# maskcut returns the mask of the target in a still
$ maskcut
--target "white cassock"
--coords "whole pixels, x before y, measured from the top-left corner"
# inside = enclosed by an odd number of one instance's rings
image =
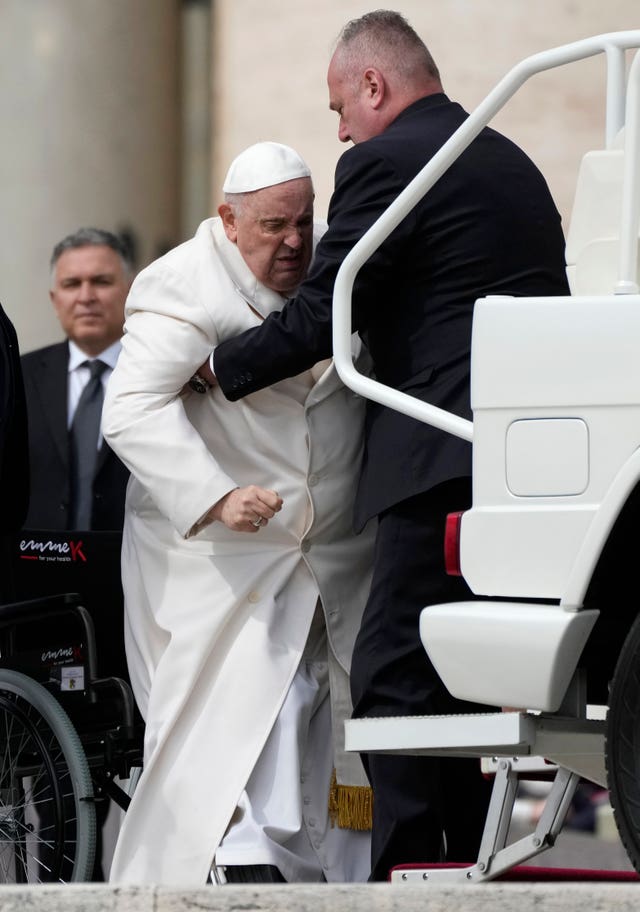
[[[336,766],[340,814],[367,800],[366,779],[357,757],[343,753],[343,722],[350,714],[347,669],[369,586],[374,529],[352,535],[352,508],[360,465],[364,402],[341,384],[332,362],[230,404],[218,388],[204,395],[181,390],[217,342],[257,324],[284,299],[257,282],[217,218],[204,221],[193,238],[140,272],[128,297],[122,352],[106,392],[103,435],[132,473],[127,496],[122,558],[127,656],[135,695],[146,722],[144,771],[121,830],[110,874],[113,882],[203,885],[215,856],[218,863],[275,863],[287,879],[364,879],[368,872],[368,835],[327,825],[328,767]],[[285,501],[281,512],[256,534],[236,533],[217,521],[200,529],[196,524],[210,506],[234,488],[253,484],[276,490]],[[322,623],[310,634],[319,599]],[[280,831],[266,820],[275,806]],[[330,714],[332,738],[325,727]]]

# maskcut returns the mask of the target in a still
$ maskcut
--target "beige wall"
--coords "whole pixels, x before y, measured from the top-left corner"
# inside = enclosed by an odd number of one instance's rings
[[[84,224],[113,230],[131,229],[138,240],[140,261],[144,263],[178,239],[178,33],[180,5],[177,0],[0,0],[0,57],[4,79],[0,80],[0,176],[0,299],[16,327],[23,352],[63,337],[48,299],[50,254],[55,242]]]
[[[347,0],[216,0],[214,104],[214,147],[213,202],[218,203],[218,193],[230,158],[253,142],[269,138],[291,144],[308,160],[315,178],[319,214],[325,214],[331,191],[334,165],[343,148],[336,138],[337,116],[328,110],[325,73],[334,40],[345,21],[384,4]],[[439,65],[447,94],[471,110],[518,60],[548,48],[605,32],[637,28],[640,10],[638,0],[404,0],[389,6],[402,12],[425,40]],[[521,144],[544,171],[565,218],[571,209],[577,164],[584,150],[603,146],[604,57],[600,57],[535,77],[493,124]]]
[[[164,247],[192,235],[198,221],[218,205],[223,176],[232,157],[255,140],[274,139],[292,144],[306,157],[314,172],[319,214],[325,215],[332,187],[335,162],[343,149],[336,138],[337,118],[329,109],[324,75],[335,38],[344,22],[379,4],[351,0],[212,0],[212,23],[204,0],[0,0],[0,58],[6,78],[0,83],[0,121],[4,126],[0,151],[0,299],[16,325],[23,352],[61,337],[48,300],[48,259],[54,242],[84,223],[114,229],[129,225],[139,235],[141,266]],[[425,39],[439,64],[448,94],[471,110],[516,62],[540,50],[602,32],[638,27],[638,0],[403,0],[398,6]],[[603,134],[603,58],[536,77],[497,119],[495,124],[523,145],[544,170],[564,216],[570,213],[577,164],[584,150],[601,146]],[[208,123],[212,123],[212,159],[209,152]]]

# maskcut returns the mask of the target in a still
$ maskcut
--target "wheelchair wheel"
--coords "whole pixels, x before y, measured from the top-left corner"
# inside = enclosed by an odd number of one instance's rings
[[[90,879],[93,868],[96,838],[96,823],[91,776],[81,742],[68,716],[53,696],[37,682],[18,672],[0,668],[0,883],[28,883],[84,881]]]
[[[620,838],[635,869],[640,873],[640,615],[633,624],[620,652],[610,690],[606,729],[605,758],[610,799]]]

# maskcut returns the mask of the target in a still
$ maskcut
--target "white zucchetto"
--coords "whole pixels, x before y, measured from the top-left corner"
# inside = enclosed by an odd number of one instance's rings
[[[232,194],[250,192],[282,183],[293,179],[311,177],[310,169],[298,153],[289,146],[274,142],[260,142],[247,148],[234,159],[229,168],[223,186],[223,192]]]

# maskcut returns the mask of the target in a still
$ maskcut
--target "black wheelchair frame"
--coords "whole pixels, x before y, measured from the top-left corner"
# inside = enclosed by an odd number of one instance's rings
[[[80,882],[92,879],[96,849],[96,805],[111,799],[125,811],[132,791],[115,780],[134,782],[142,767],[143,726],[128,682],[120,677],[99,676],[94,622],[80,595],[69,593],[0,605],[0,883]],[[27,648],[44,633],[44,641],[60,641],[59,630],[72,645],[54,650]]]

